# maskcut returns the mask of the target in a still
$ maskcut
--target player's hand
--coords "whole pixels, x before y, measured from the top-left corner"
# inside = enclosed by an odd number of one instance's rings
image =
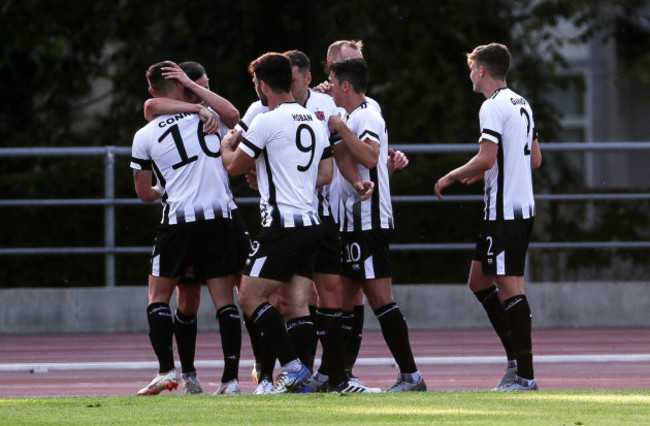
[[[181,68],[175,63],[171,61],[166,61],[165,64],[169,66],[162,67],[162,75],[167,79],[175,79],[179,81],[184,87],[188,88],[194,83]]]
[[[326,81],[324,81],[312,89],[315,90],[315,91],[327,94],[329,94],[331,87],[331,86],[330,82]]]
[[[410,163],[406,155],[400,151],[396,151],[391,148],[389,151],[389,156],[387,164],[388,172],[391,175],[394,171],[403,169]]]
[[[354,188],[361,196],[362,201],[369,199],[374,191],[374,183],[370,181],[366,180],[360,180],[354,184]]]
[[[226,135],[223,139],[221,143],[222,147],[227,146],[232,150],[236,149],[239,143],[243,138],[241,130],[231,129]]]
[[[340,115],[331,115],[328,120],[328,126],[329,128],[331,133],[338,133],[340,128],[345,125]]]
[[[434,188],[434,192],[436,196],[440,199],[443,199],[442,192],[443,189],[449,186],[453,183],[453,179],[450,178],[449,175],[445,175],[437,181]]]
[[[479,174],[477,175],[472,177],[468,177],[460,180],[461,183],[468,185],[470,185],[484,178],[483,174]]]
[[[199,117],[203,123],[204,134],[212,134],[216,133],[219,128],[219,121],[217,115],[215,114],[207,108],[203,106],[201,106],[198,113]]]
[[[259,191],[258,186],[256,169],[256,165],[254,163],[247,171],[246,169],[245,176],[246,180],[250,188],[257,191],[258,189]]]

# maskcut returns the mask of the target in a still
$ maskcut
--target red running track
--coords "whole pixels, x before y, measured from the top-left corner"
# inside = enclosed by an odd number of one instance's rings
[[[132,395],[151,380],[157,371],[157,364],[146,333],[128,334],[1,335],[0,358],[0,397],[15,397]],[[650,329],[564,329],[560,330],[533,330],[536,377],[541,390],[584,389],[646,389],[650,387]],[[499,341],[491,330],[411,330],[410,336],[414,354],[430,391],[471,390],[490,390],[499,380],[506,362]],[[394,384],[398,371],[379,331],[367,331],[364,335],[359,361],[353,372],[367,385],[385,389]],[[199,332],[197,346],[197,370],[205,392],[214,392],[220,383],[222,359],[219,332]],[[252,353],[247,335],[244,329],[240,381],[242,393],[249,394],[255,389],[251,379]]]

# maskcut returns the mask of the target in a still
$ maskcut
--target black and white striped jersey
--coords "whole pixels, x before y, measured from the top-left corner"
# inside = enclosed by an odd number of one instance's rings
[[[231,217],[231,210],[236,207],[229,185],[228,175],[223,165],[220,153],[220,144],[223,133],[228,131],[226,125],[220,122],[220,135],[206,135],[203,131],[203,124],[196,113],[178,113],[178,114],[158,116],[135,134],[132,147],[131,168],[142,170],[152,170],[161,186],[165,187],[165,193],[162,198],[163,211],[161,223],[170,225],[222,217],[226,218]]]
[[[308,92],[308,97],[304,107],[313,113],[326,130],[328,138],[330,134],[328,123],[329,119],[332,115],[345,114],[344,110],[337,107],[330,96],[310,89]],[[320,217],[333,216],[331,217],[336,218],[333,214],[330,205],[330,183],[317,188],[315,195],[315,201],[318,206],[318,213]],[[254,117],[269,110],[267,106],[263,106],[259,100],[250,105],[248,109],[235,128],[243,131],[244,137],[248,128]],[[334,176],[338,176],[336,165],[334,166]],[[333,176],[333,182],[337,178]]]
[[[368,139],[380,146],[379,159],[375,168],[369,169],[357,162],[357,165],[361,179],[373,181],[375,185],[374,191],[370,199],[362,201],[360,196],[351,184],[343,179],[339,179],[336,183],[339,222],[341,231],[347,231],[389,229],[394,227],[387,165],[388,153],[388,136],[385,121],[377,110],[365,102],[345,116],[346,124],[354,134],[358,136],[361,141]],[[331,197],[331,201],[335,198]]]
[[[510,220],[520,218],[532,218],[535,214],[535,202],[533,192],[531,165],[531,149],[533,140],[537,138],[532,109],[529,104],[523,97],[506,87],[498,90],[482,104],[479,114],[481,133],[479,141],[486,140],[498,144],[497,160],[494,166],[484,174],[485,188],[484,196],[485,206],[485,220]]]
[[[260,204],[262,227],[291,227],[321,224],[314,201],[319,162],[331,154],[329,143],[325,129],[313,113],[294,102],[287,102],[279,105],[274,109],[258,115],[252,120],[244,138],[237,148],[256,159],[258,188],[261,196]]]

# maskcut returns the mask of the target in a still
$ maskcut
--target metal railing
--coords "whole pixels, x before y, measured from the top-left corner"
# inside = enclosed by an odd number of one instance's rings
[[[143,204],[136,198],[115,198],[115,157],[120,156],[131,156],[131,147],[106,146],[108,147],[48,148],[0,148],[0,161],[11,157],[104,157],[104,198],[47,199],[0,199],[0,207],[53,206],[104,206],[104,245],[100,247],[44,247],[22,248],[0,248],[0,255],[41,255],[45,254],[78,255],[84,254],[103,255],[105,260],[105,286],[115,287],[115,254],[151,253],[151,246],[141,247],[117,247],[115,239],[115,206]],[[581,143],[546,143],[540,144],[544,152],[646,151],[650,151],[650,142],[619,142]],[[590,242],[531,242],[530,249],[569,249],[592,248],[612,249],[623,248],[650,248],[650,241],[618,241]],[[545,201],[650,200],[650,193],[602,194],[536,194],[536,201]],[[477,144],[403,144],[390,147],[411,154],[472,153],[477,152]],[[466,202],[481,202],[484,197],[471,195],[447,195],[443,200],[439,200],[433,195],[423,195],[405,196],[393,195],[392,200],[397,203]],[[454,243],[432,244],[392,244],[390,248],[394,251],[429,251],[472,250],[475,243]],[[256,204],[259,200],[254,197],[238,198],[238,204]]]

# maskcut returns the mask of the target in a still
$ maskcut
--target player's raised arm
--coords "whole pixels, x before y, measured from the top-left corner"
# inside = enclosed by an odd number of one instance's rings
[[[168,67],[163,68],[165,78],[171,78],[176,79],[187,89],[195,93],[199,98],[213,109],[221,118],[224,123],[230,128],[234,128],[239,121],[240,116],[238,111],[231,102],[211,90],[207,87],[202,86],[188,77],[181,67],[171,61]],[[206,86],[207,84],[207,76],[206,78]]]

